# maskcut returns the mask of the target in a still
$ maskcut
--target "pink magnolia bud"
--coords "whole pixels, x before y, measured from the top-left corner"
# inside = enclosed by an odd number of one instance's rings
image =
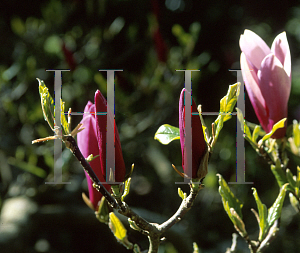
[[[273,42],[271,50],[266,44],[257,34],[249,30],[245,30],[243,35],[241,35],[240,40],[241,56],[240,60],[243,77],[250,100],[261,125],[266,132],[270,132],[274,124],[275,124],[282,119],[287,117],[287,106],[291,88],[291,59],[289,47],[285,32],[278,35]],[[286,126],[277,130],[272,137],[278,139],[284,137],[286,130]]]
[[[77,134],[77,138],[78,146],[82,153],[85,158],[92,154],[95,158],[98,154],[99,156],[92,160],[90,164],[93,170],[101,182],[105,182],[106,174],[106,135],[107,115],[96,115],[97,112],[106,112],[106,100],[98,89],[95,95],[95,105],[89,101],[86,106],[84,112],[86,112],[83,116],[82,123],[85,129]],[[115,142],[115,182],[123,182],[125,178],[126,171],[124,162],[122,152],[119,136],[116,126],[115,127],[116,131]],[[93,183],[89,176],[88,176],[86,172],[86,176],[88,184],[89,194],[89,198],[94,207],[96,211],[98,208],[99,202],[102,198],[102,194],[93,187]],[[108,191],[112,187],[108,184],[103,184]]]
[[[191,115],[192,121],[192,175],[186,175],[194,179],[198,178],[200,179],[206,176],[207,172],[207,162],[208,156],[207,145],[204,136],[202,126],[199,115]],[[180,140],[182,155],[182,164],[183,170],[185,170],[184,155],[185,133],[185,112],[184,99],[186,90],[184,88],[181,92],[179,102],[179,120]],[[197,107],[193,99],[192,102],[192,113],[198,112]]]

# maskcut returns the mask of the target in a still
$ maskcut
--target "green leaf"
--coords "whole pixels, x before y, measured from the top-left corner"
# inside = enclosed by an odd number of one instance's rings
[[[246,123],[243,115],[241,110],[238,108],[236,108],[237,112],[237,117],[241,125],[241,129],[244,133],[245,139],[251,143],[252,141],[251,133],[249,128]]]
[[[109,215],[109,225],[114,235],[117,239],[117,240],[121,242],[125,239],[127,235],[127,231],[123,224],[122,223],[116,215],[112,212],[110,212]]]
[[[95,213],[98,220],[103,223],[108,224],[109,220],[109,208],[107,200],[106,201],[105,197],[102,197],[97,211]]]
[[[91,162],[92,161],[96,158],[100,156],[99,155],[93,156],[93,154],[91,154],[86,158],[87,162]]]
[[[234,221],[234,225],[235,229],[239,232],[242,237],[248,236],[247,235],[247,234],[243,220],[241,218],[233,208],[230,208],[230,210],[231,216]]]
[[[286,171],[286,177],[290,187],[292,187],[294,190],[296,186],[296,181],[294,180],[292,172],[288,169]]]
[[[65,108],[65,101],[64,103],[61,99],[61,124],[63,128],[65,134],[68,135],[70,133],[69,130],[69,124],[66,117],[65,112],[64,114]]]
[[[277,198],[273,204],[269,209],[268,212],[268,216],[267,220],[270,228],[276,220],[281,217],[281,212],[284,200],[286,193],[286,191],[288,184],[285,184],[281,189],[279,194]]]
[[[284,187],[282,186],[288,183],[288,182],[285,174],[281,166],[279,159],[276,160],[276,165],[271,165],[271,170],[275,177],[279,186],[280,187]],[[293,192],[293,190],[291,186],[289,185],[287,186],[289,191]]]
[[[182,193],[184,192],[180,189],[182,188],[178,188],[178,193],[179,197],[181,197],[183,201],[186,197],[186,193]]]
[[[268,213],[268,211],[266,205],[262,203],[259,197],[255,188],[252,188],[254,197],[257,205],[259,217],[259,226],[260,230],[259,235],[259,241],[262,241],[267,233],[269,228],[269,225],[267,221]]]
[[[167,124],[163,124],[165,125],[160,126],[156,133],[155,134],[154,138],[163,144],[166,145],[173,141],[173,140],[177,140],[180,139],[180,135],[179,128]]]
[[[39,83],[39,91],[41,100],[41,104],[44,117],[44,118],[48,123],[52,130],[53,132],[54,128],[54,103],[53,99],[50,94],[43,80],[41,80],[37,78],[37,79]]]
[[[300,186],[300,168],[298,165],[297,167],[297,171],[296,182],[295,193],[298,198],[300,197],[300,190],[299,192]]]
[[[264,141],[268,139],[274,134],[277,129],[282,128],[283,128],[285,124],[286,118],[285,118],[281,120],[274,125],[273,126],[272,130],[268,133],[262,138],[262,141]]]
[[[200,253],[199,248],[196,242],[193,242],[193,253]]]
[[[13,157],[9,157],[7,161],[9,164],[14,166],[18,167],[23,170],[31,173],[41,178],[46,178],[47,174],[43,169],[27,162],[22,161]]]
[[[131,177],[129,177],[125,182],[125,189],[123,194],[121,198],[122,201],[124,201],[124,198],[129,194],[131,181]]]
[[[260,125],[255,125],[255,127],[252,134],[252,140],[255,144],[256,143],[258,142],[256,141],[259,135],[263,135],[264,132],[262,130]]]
[[[240,89],[240,83],[235,83],[237,84],[230,85],[227,94],[220,101],[220,113],[216,120],[215,121],[216,131],[215,135],[217,139],[221,130],[223,126],[223,123],[230,119],[233,116],[231,115],[238,98]]]
[[[295,211],[299,213],[300,211],[300,204],[298,199],[290,192],[289,195],[290,202],[291,204],[295,210]]]
[[[298,120],[293,120],[293,139],[296,146],[298,149],[300,146],[300,124],[296,121]]]
[[[232,221],[234,225],[237,225],[236,220],[232,215],[230,209],[231,208],[233,208],[240,218],[242,219],[242,216],[241,209],[243,205],[240,202],[234,195],[230,189],[226,182],[220,174],[216,174],[219,178],[219,194],[221,195],[224,208],[229,217]]]

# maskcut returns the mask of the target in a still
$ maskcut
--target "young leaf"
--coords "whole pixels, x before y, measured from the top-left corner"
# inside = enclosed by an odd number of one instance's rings
[[[48,123],[53,132],[54,128],[54,103],[53,99],[50,94],[43,80],[41,80],[37,78],[37,79],[39,83],[39,92],[41,100],[41,104],[44,117],[44,118]]]
[[[268,139],[274,134],[277,129],[282,128],[283,128],[286,120],[286,118],[285,118],[281,120],[274,125],[273,126],[272,130],[268,133],[262,138],[262,141],[264,141]]]
[[[167,124],[163,124],[165,125],[160,126],[156,133],[155,134],[154,138],[163,144],[166,145],[173,141],[174,140],[178,140],[180,139],[180,135],[179,128]]]
[[[97,211],[95,213],[98,220],[103,223],[108,224],[109,220],[109,208],[107,200],[106,201],[105,197],[102,197],[100,202],[99,207]]]
[[[300,124],[296,121],[298,120],[293,120],[293,139],[294,143],[298,149],[300,146]]]
[[[251,143],[252,141],[251,133],[249,128],[246,123],[243,115],[241,110],[238,108],[236,108],[237,112],[237,117],[241,125],[241,129],[244,133],[245,135],[245,139]]]
[[[200,253],[199,250],[199,248],[196,242],[193,242],[193,253]]]
[[[220,101],[220,113],[216,120],[215,119],[216,130],[216,134],[215,132],[216,140],[223,126],[223,123],[230,119],[232,116],[231,114],[237,101],[239,94],[240,83],[235,83],[237,84],[230,85],[227,93]]]
[[[234,195],[230,189],[226,182],[220,174],[216,174],[219,178],[219,192],[222,198],[223,205],[225,210],[229,217],[232,221],[234,225],[237,225],[236,220],[232,215],[230,208],[233,208],[240,218],[242,219],[242,215],[241,211],[242,205],[240,202]]]
[[[286,194],[286,191],[288,184],[285,184],[281,189],[279,194],[277,198],[273,204],[269,209],[268,212],[268,216],[267,220],[269,227],[271,227],[275,221],[279,218],[280,218],[284,199]]]
[[[121,198],[122,202],[124,199],[129,193],[131,181],[131,177],[129,177],[125,182],[125,189]]]
[[[244,223],[237,213],[233,208],[230,208],[231,217],[234,219],[234,226],[235,228],[239,233],[242,237],[246,237],[247,235],[247,234]]]
[[[68,135],[70,133],[69,130],[69,124],[67,120],[66,116],[64,112],[65,102],[64,103],[61,99],[61,124],[63,128],[65,134]]]
[[[127,249],[131,249],[133,248],[133,244],[130,242],[129,241],[127,237],[127,231],[125,227],[124,227],[122,223],[118,218],[112,211],[110,214],[109,212],[109,226],[114,235],[118,241],[124,245]]]
[[[295,192],[297,197],[299,198],[300,196],[300,190],[299,192],[300,186],[300,167],[298,166],[297,165],[297,170],[296,183]]]
[[[286,177],[289,184],[289,186],[293,188],[293,192],[296,186],[296,181],[294,180],[292,172],[288,169],[286,171]]]
[[[267,208],[261,201],[259,197],[255,188],[252,188],[254,197],[258,208],[259,222],[259,226],[260,230],[259,235],[259,241],[262,241],[267,233],[269,228],[269,225],[267,221],[268,212]]]
[[[109,215],[109,225],[113,233],[117,239],[117,240],[121,242],[126,238],[127,232],[126,228],[124,227],[122,223],[116,215],[112,212],[110,212]]]
[[[256,143],[258,142],[256,141],[259,135],[263,135],[261,134],[263,133],[260,125],[255,125],[255,127],[252,134],[252,140],[255,144]]]
[[[293,195],[294,194],[290,192],[289,195],[290,202],[293,207],[294,208],[296,212],[300,212],[300,205],[299,200]]]
[[[276,165],[271,165],[271,170],[275,177],[279,186],[280,187],[281,187],[289,182],[287,181],[286,176],[284,172],[281,167],[280,161],[277,158],[276,163]],[[289,185],[288,190],[293,191],[293,190]]]
[[[186,197],[186,193],[182,193],[184,192],[179,188],[178,189],[178,193],[179,197],[181,197],[183,201]]]

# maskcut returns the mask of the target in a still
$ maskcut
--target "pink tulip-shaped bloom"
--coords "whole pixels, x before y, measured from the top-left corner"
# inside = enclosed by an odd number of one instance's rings
[[[84,111],[85,113],[81,122],[85,129],[77,134],[77,140],[79,148],[85,158],[92,154],[94,156],[98,156],[90,162],[91,167],[100,181],[105,183],[106,173],[106,137],[107,115],[96,115],[96,112],[107,112],[107,101],[98,89],[95,94],[95,105],[89,101],[86,106]],[[118,131],[115,125],[115,182],[124,182],[126,171]],[[87,183],[88,181],[89,198],[94,207],[97,211],[99,202],[103,195],[93,187],[93,183],[86,172]],[[111,188],[109,184],[103,184],[108,191]]]
[[[291,59],[289,47],[285,32],[283,32],[277,36],[273,42],[271,50],[267,45],[257,34],[249,30],[245,30],[239,41],[241,50],[242,51],[240,60],[243,77],[250,100],[261,125],[266,132],[270,132],[274,124],[275,124],[282,119],[287,117],[287,106],[291,88]],[[286,124],[285,127],[277,130],[271,137],[278,139],[284,137],[286,130]]]
[[[192,175],[186,175],[194,179],[199,178],[199,179],[204,178],[207,173],[207,166],[203,166],[206,168],[200,168],[201,161],[203,160],[207,152],[207,145],[204,136],[201,121],[199,115],[191,115],[192,121]],[[185,137],[185,107],[184,103],[185,93],[185,88],[181,92],[179,102],[179,120],[180,140],[182,155],[182,167],[185,172],[184,152],[185,142],[186,135]],[[197,107],[193,99],[192,100],[192,113],[198,112]]]

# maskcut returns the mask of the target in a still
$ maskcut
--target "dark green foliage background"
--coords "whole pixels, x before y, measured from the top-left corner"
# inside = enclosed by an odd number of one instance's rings
[[[62,48],[63,41],[73,55],[77,65],[72,71],[63,73],[62,98],[74,112],[82,112],[88,100],[92,100],[97,88],[106,96],[106,76],[98,69],[124,69],[116,75],[115,99],[116,103],[116,120],[120,135],[125,163],[128,168],[135,163],[130,195],[126,199],[127,203],[150,222],[163,222],[176,211],[180,203],[175,182],[183,181],[171,168],[172,163],[181,168],[181,155],[179,141],[164,146],[153,139],[155,133],[159,126],[166,123],[178,127],[178,100],[180,92],[184,85],[183,73],[175,69],[201,69],[201,72],[193,74],[193,97],[197,104],[202,104],[203,112],[218,112],[219,101],[226,93],[229,85],[236,82],[236,76],[228,69],[239,69],[239,37],[246,28],[260,35],[270,45],[277,34],[286,30],[292,56],[292,91],[289,103],[289,124],[300,117],[299,97],[300,93],[299,57],[300,49],[300,1],[204,1],[184,0],[148,1],[126,0],[8,1],[0,2],[0,201],[0,206],[4,206],[6,201],[20,197],[30,199],[32,207],[36,205],[35,211],[17,226],[18,230],[5,239],[0,240],[1,252],[129,252],[116,242],[108,228],[96,220],[92,211],[87,208],[81,199],[81,192],[87,193],[86,181],[82,169],[68,150],[63,149],[63,180],[72,185],[46,185],[45,182],[53,181],[53,142],[31,145],[32,140],[53,134],[42,116],[37,78],[43,79],[53,95],[53,72],[46,72],[45,69],[70,69]],[[182,221],[166,234],[167,241],[161,245],[161,253],[192,252],[192,243],[196,241],[203,252],[224,252],[231,244],[231,234],[235,231],[223,208],[219,194],[216,173],[220,173],[228,181],[235,181],[235,159],[236,117],[226,122],[212,156],[207,177],[204,182],[207,187],[200,192],[193,208]],[[263,203],[270,207],[280,191],[267,164],[246,144],[246,181],[253,182]],[[266,252],[299,252],[299,219],[286,199],[281,222],[281,233]],[[236,185],[231,188],[244,205],[243,215],[247,230],[254,239],[258,236],[258,227],[250,208],[256,208],[250,185]],[[154,38],[157,27],[165,44],[166,62],[159,62]],[[147,238],[128,228],[129,239],[145,250],[148,246]],[[258,123],[246,94],[246,119],[251,122]],[[291,155],[290,167],[294,174],[298,160]],[[240,238],[238,244],[242,252],[247,252],[246,245]],[[72,119],[73,128],[80,121],[81,117],[75,115]],[[0,223],[0,237],[4,238],[4,224]],[[215,118],[208,115],[205,119],[208,126]],[[182,186],[183,191],[188,191],[187,187]]]

